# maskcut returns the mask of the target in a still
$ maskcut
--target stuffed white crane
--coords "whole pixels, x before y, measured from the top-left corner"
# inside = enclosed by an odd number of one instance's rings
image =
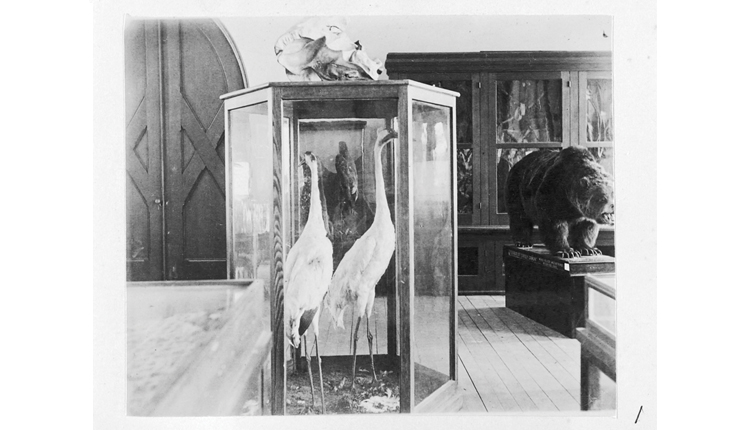
[[[343,313],[349,305],[353,306],[353,315],[357,318],[355,331],[353,335],[353,352],[352,389],[355,381],[357,342],[359,327],[362,317],[366,316],[367,335],[373,376],[373,382],[377,380],[372,351],[373,336],[370,330],[369,319],[372,313],[375,295],[375,287],[387,268],[395,248],[395,230],[390,215],[382,172],[381,151],[386,144],[397,136],[396,131],[389,131],[383,135],[379,134],[373,149],[376,191],[376,211],[372,225],[353,245],[340,262],[334,274],[325,299],[326,305],[333,319],[334,324],[343,328]]]
[[[315,340],[315,347],[318,365],[323,413],[325,413],[325,401],[323,388],[322,365],[318,347],[320,308],[329,285],[333,268],[333,249],[325,228],[318,183],[318,160],[311,152],[306,152],[304,162],[310,169],[311,183],[310,209],[308,219],[300,236],[288,254],[285,267],[285,318],[287,322],[286,335],[292,347],[299,348],[301,336],[304,344],[310,380],[312,400],[315,408],[315,398],[312,371],[310,365],[310,352],[307,346],[307,338],[305,334],[308,328],[312,327]]]

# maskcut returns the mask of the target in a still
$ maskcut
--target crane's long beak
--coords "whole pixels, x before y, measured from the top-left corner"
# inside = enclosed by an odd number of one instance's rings
[[[300,339],[298,336],[296,339],[291,336],[288,336],[288,340],[291,346],[295,348],[298,348],[300,343]]]

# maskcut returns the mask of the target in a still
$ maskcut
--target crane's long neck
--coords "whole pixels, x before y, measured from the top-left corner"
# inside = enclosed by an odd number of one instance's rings
[[[374,150],[375,177],[376,203],[376,218],[383,217],[390,218],[390,214],[385,189],[385,185],[383,175],[381,156],[382,148],[387,145],[378,145]]]
[[[323,236],[326,235],[326,232],[322,217],[321,197],[320,197],[318,181],[319,177],[317,170],[317,165],[315,169],[310,165],[311,179],[310,209],[309,212],[308,219],[305,226],[306,231],[309,227]]]

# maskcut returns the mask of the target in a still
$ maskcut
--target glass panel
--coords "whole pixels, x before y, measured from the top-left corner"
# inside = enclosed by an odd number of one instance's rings
[[[479,276],[479,247],[458,247],[458,276]]]
[[[617,384],[603,372],[599,369],[593,366],[592,373],[590,376],[590,385],[589,410],[593,411],[602,410],[615,410],[617,406]]]
[[[615,300],[603,294],[596,290],[590,288],[588,293],[589,295],[589,306],[588,311],[589,319],[596,323],[608,331],[614,336],[616,332],[616,317]]]
[[[453,281],[453,216],[452,211],[451,156],[450,109],[421,102],[412,102],[412,154],[414,222],[414,275],[415,283],[414,312],[414,335],[413,354],[415,378],[415,404],[419,403],[450,379],[450,318]]]
[[[473,161],[473,150],[470,148],[461,148],[457,150],[457,201],[458,213],[471,215],[473,212]]]
[[[497,122],[496,139],[497,143],[550,142],[562,142],[562,82],[559,78],[551,80],[523,80],[497,81],[496,105],[497,113]]]
[[[587,106],[587,142],[612,141],[612,80],[608,79],[588,79],[586,92]]]
[[[269,296],[271,281],[273,198],[273,146],[269,131],[270,122],[266,102],[229,111],[231,192],[231,237],[232,249],[231,274],[234,279],[250,278],[262,280],[265,286],[264,290],[265,298],[262,306],[266,315],[260,322],[259,329],[271,336],[270,307]],[[270,411],[269,403],[271,387],[271,353],[269,353],[262,373],[258,382],[263,388],[264,393],[259,393],[265,402],[257,404],[253,402],[245,404],[243,414],[260,414]],[[248,394],[255,396],[259,389]]]
[[[522,148],[518,149],[498,149],[496,154],[497,160],[497,188],[496,192],[497,200],[497,214],[507,213],[506,207],[505,194],[507,176],[511,168],[515,164],[527,155],[537,150],[538,149],[526,148]]]
[[[256,278],[270,282],[271,243],[270,224],[272,217],[273,192],[272,179],[273,172],[272,145],[268,128],[269,122],[266,103],[255,105],[229,111],[231,143],[232,225],[232,239],[234,255],[232,265],[235,279]]]
[[[472,127],[472,80],[442,80],[430,82],[431,85],[458,92],[460,95],[456,100],[456,119],[457,143],[464,144],[470,144],[473,142]]]
[[[607,172],[614,177],[613,152],[613,148],[598,147],[596,148],[589,148],[589,150],[595,158],[600,165],[602,165]]]
[[[308,153],[317,159],[317,184],[321,211],[319,220],[332,244],[334,274],[319,319],[318,350],[322,359],[326,413],[353,413],[366,412],[361,402],[375,395],[387,396],[387,388],[392,393],[388,402],[399,401],[399,367],[394,367],[399,361],[385,359],[388,352],[388,327],[397,327],[388,321],[388,293],[393,292],[396,275],[393,261],[395,238],[392,230],[395,224],[395,138],[384,139],[388,129],[397,130],[397,100],[354,100],[284,101],[283,107],[291,125],[283,127],[283,141],[290,141],[291,159],[289,169],[292,196],[288,208],[292,222],[291,246],[313,227],[309,223],[312,194],[312,172],[307,164],[300,165]],[[300,344],[299,359],[287,363],[286,414],[291,415],[310,413],[312,406],[309,377],[305,359],[305,344]],[[307,330],[307,347],[312,355],[311,367],[316,391],[316,404],[320,412],[320,391],[312,330]],[[352,334],[358,328],[356,379],[353,391],[349,390],[353,368],[353,349]],[[371,346],[378,383],[373,386],[367,324],[372,336]],[[364,299],[367,306],[355,312],[354,307]],[[293,348],[287,344],[286,357],[296,353]],[[388,407],[387,411],[399,412],[399,408]],[[334,315],[339,325],[334,325]]]
[[[589,320],[595,323],[614,337],[616,336],[616,300],[604,294],[593,287],[593,283],[599,284],[605,287],[615,288],[615,280],[614,276],[600,275],[585,278],[585,284],[589,286],[587,290],[588,298],[588,307],[587,314]]]
[[[200,282],[195,285],[184,282],[142,286],[129,285],[127,289],[127,386],[128,414],[135,416],[199,416],[224,415],[260,415],[269,396],[270,386],[262,383],[270,358],[271,340],[268,291],[261,280],[241,286],[225,285],[218,281]],[[212,363],[249,363],[249,366],[224,366],[215,371]],[[244,387],[244,392],[234,396],[233,387]]]

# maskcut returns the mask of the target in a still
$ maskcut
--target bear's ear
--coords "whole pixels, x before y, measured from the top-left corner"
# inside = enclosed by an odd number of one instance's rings
[[[590,187],[590,181],[588,177],[582,177],[579,181],[580,188],[581,187],[585,189]]]

